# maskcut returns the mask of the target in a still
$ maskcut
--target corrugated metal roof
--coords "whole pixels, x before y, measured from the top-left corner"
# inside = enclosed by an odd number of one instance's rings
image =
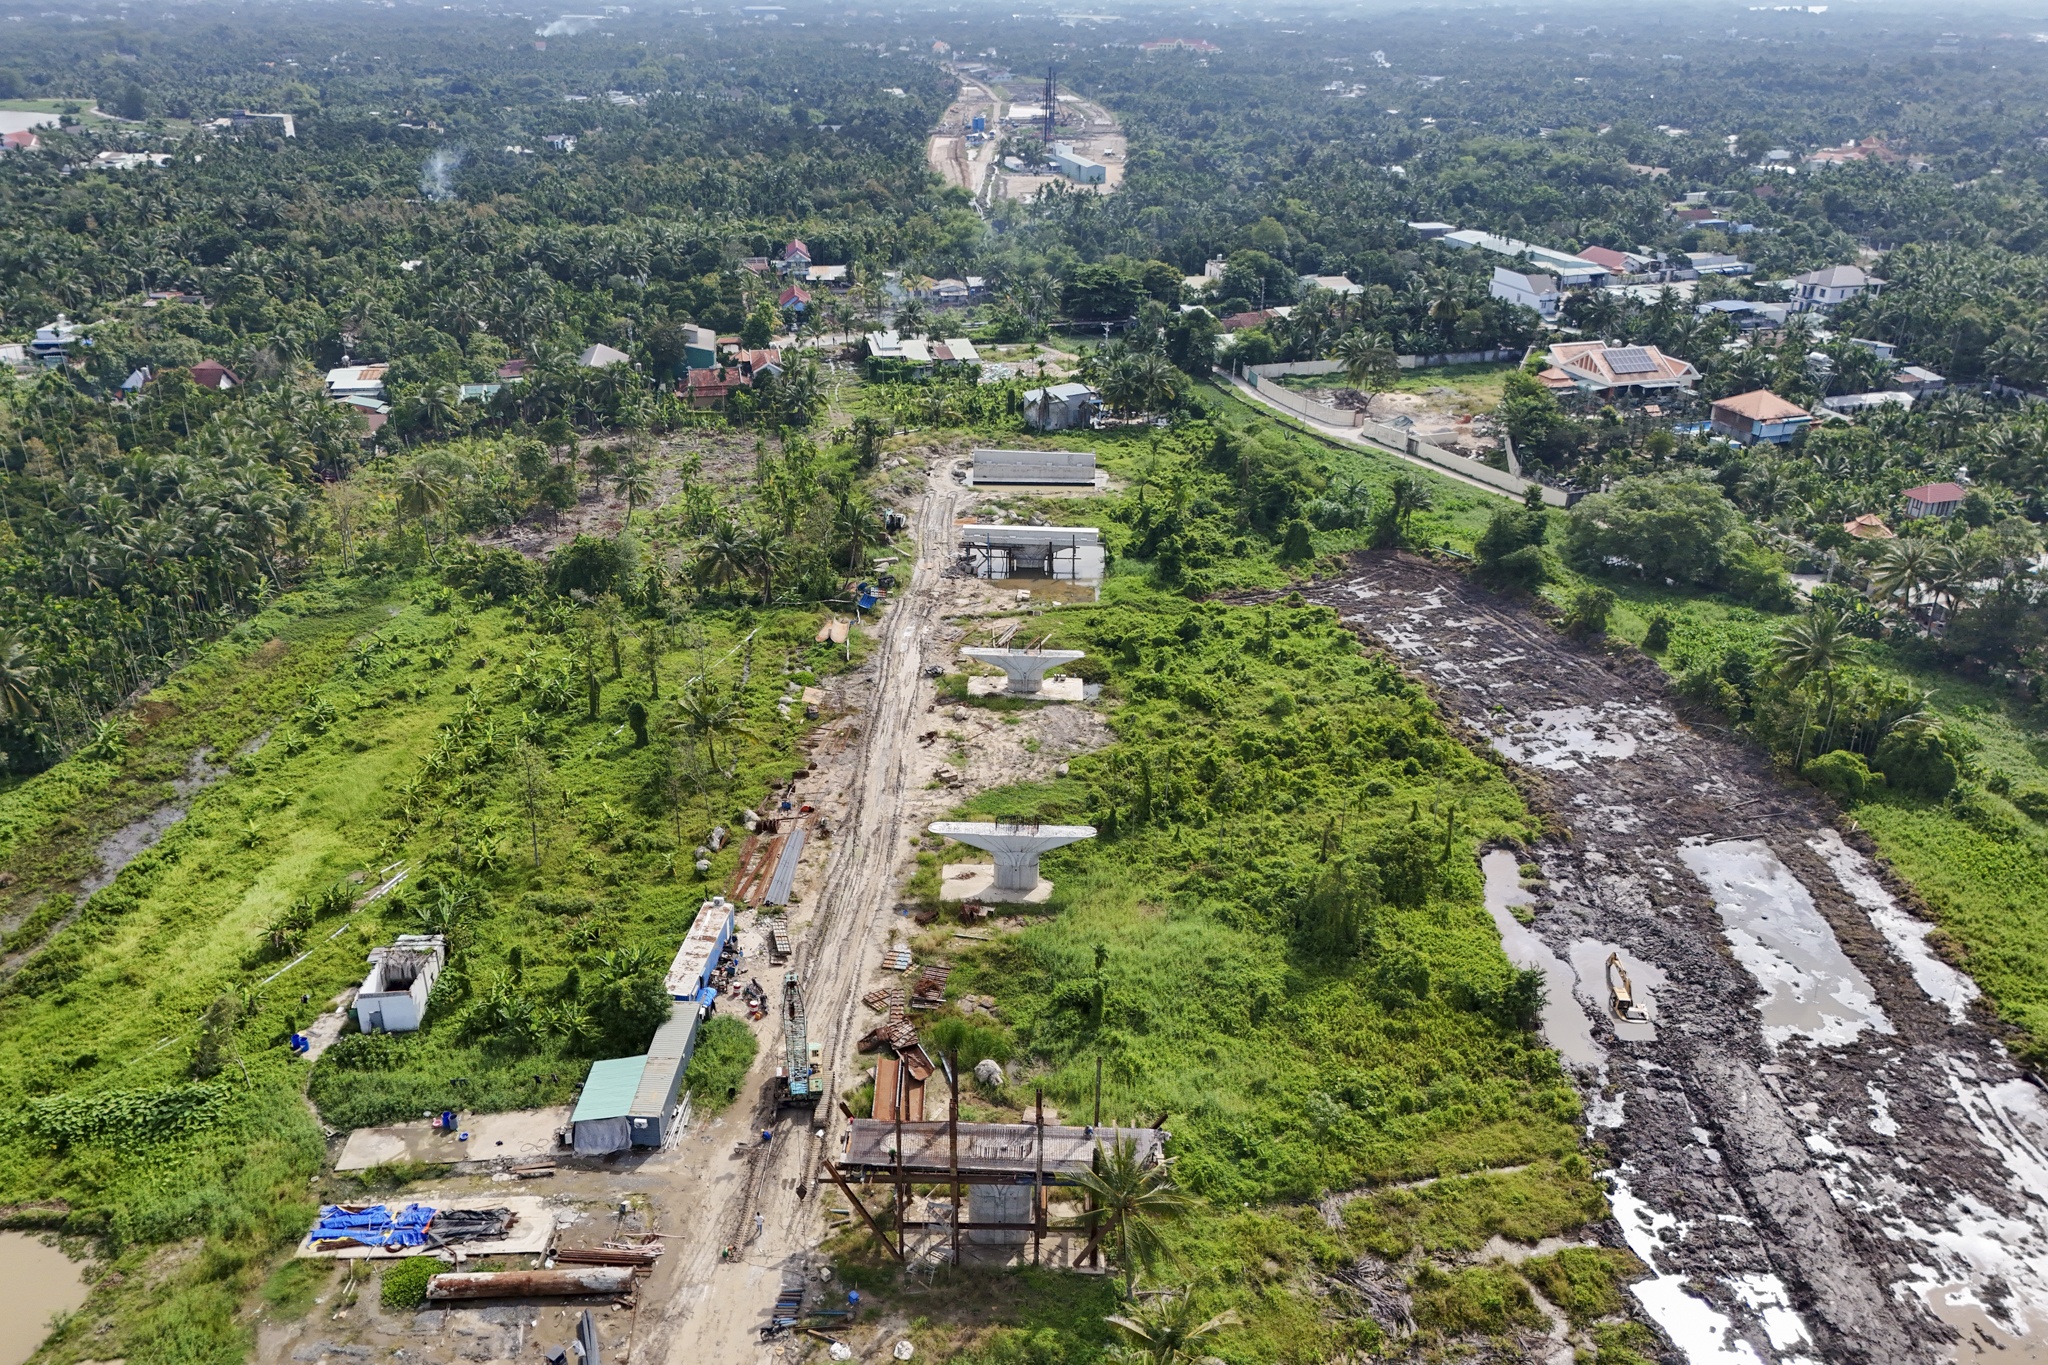
[[[648,1059],[644,1056],[601,1060],[593,1063],[571,1119],[572,1123],[626,1117],[631,1111],[640,1080]]]
[[[799,825],[789,835],[783,847],[779,861],[763,899],[766,904],[783,905],[787,903],[793,887],[793,882],[806,837],[804,828]]]
[[[665,1111],[679,1085],[679,1074],[687,1067],[699,1021],[699,1006],[694,1002],[678,1002],[672,1008],[670,1019],[653,1036],[643,1070],[637,1078],[631,1111],[634,1116],[658,1117]]]

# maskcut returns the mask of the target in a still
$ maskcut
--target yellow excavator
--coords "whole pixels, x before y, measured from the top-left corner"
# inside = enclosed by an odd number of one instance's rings
[[[1631,981],[1616,952],[1611,953],[1605,964],[1613,1014],[1620,1020],[1637,1023],[1649,1023],[1649,1015],[1635,1000]]]

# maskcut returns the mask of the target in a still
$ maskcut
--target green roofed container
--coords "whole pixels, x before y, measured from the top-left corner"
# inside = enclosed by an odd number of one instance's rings
[[[602,1155],[627,1149],[632,1144],[630,1118],[647,1057],[635,1057],[600,1060],[593,1063],[571,1119],[574,1150],[580,1156]]]

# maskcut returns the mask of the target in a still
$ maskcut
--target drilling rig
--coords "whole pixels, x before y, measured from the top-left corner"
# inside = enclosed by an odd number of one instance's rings
[[[776,1082],[778,1107],[804,1106],[816,1111],[828,1089],[820,1064],[821,1046],[808,1040],[806,1009],[797,972],[790,971],[785,974],[783,986],[784,1063],[777,1067]]]

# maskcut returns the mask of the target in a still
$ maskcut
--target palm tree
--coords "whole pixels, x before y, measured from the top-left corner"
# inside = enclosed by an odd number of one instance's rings
[[[1395,350],[1385,334],[1355,330],[1343,336],[1330,351],[1328,358],[1342,362],[1347,381],[1366,395],[1366,412],[1370,411],[1371,399],[1391,382],[1398,368]]]
[[[887,544],[888,540],[872,500],[858,490],[852,490],[841,496],[834,510],[831,529],[832,543],[844,549],[849,571],[858,574],[864,563],[866,552],[871,548]]]
[[[1896,539],[1887,544],[1874,563],[1870,576],[1871,592],[1880,602],[1898,601],[1910,612],[1914,590],[1927,580],[1931,571],[1934,545],[1923,538]]]
[[[453,481],[445,470],[422,459],[414,459],[398,472],[396,481],[398,514],[403,518],[418,521],[436,516],[445,509],[453,491]]]
[[[728,694],[716,684],[700,676],[692,679],[671,702],[672,712],[670,727],[673,732],[704,741],[707,756],[713,768],[720,771],[716,749],[718,737],[724,733],[745,734],[747,729],[742,717],[739,697]]]
[[[1096,1147],[1094,1168],[1078,1176],[1077,1184],[1091,1204],[1078,1223],[1094,1232],[1106,1227],[1116,1240],[1116,1258],[1124,1272],[1126,1298],[1132,1294],[1139,1265],[1150,1267],[1168,1251],[1159,1224],[1178,1220],[1190,1210],[1191,1202],[1172,1183],[1170,1157],[1148,1165],[1139,1161],[1134,1141],[1120,1138],[1111,1148]]]
[[[1395,476],[1390,489],[1389,510],[1402,535],[1407,536],[1410,521],[1414,512],[1433,508],[1433,495],[1429,485],[1416,476],[1403,473]]]
[[[612,482],[614,493],[625,501],[627,506],[626,525],[630,527],[631,517],[637,507],[649,501],[654,491],[653,479],[646,465],[637,460],[629,460],[614,474]]]
[[[749,572],[748,540],[745,532],[728,517],[719,517],[699,543],[694,568],[701,581],[715,588],[723,588],[746,577]]]
[[[1132,1313],[1107,1316],[1106,1321],[1122,1330],[1131,1340],[1132,1345],[1116,1348],[1116,1358],[1128,1362],[1147,1362],[1151,1365],[1209,1365],[1217,1358],[1196,1353],[1194,1343],[1240,1321],[1233,1310],[1197,1322],[1191,1293],[1184,1292],[1162,1296],[1134,1309]]]
[[[1816,675],[1822,680],[1829,710],[1822,741],[1824,750],[1832,731],[1836,701],[1836,670],[1856,658],[1856,642],[1846,629],[1846,613],[1815,607],[1789,624],[1773,638],[1773,650],[1780,678],[1791,687],[1800,688]],[[1806,728],[1803,723],[1794,767],[1802,762]]]
[[[10,719],[21,719],[36,712],[32,689],[40,669],[31,659],[26,645],[17,635],[9,632],[0,635],[0,715]]]

